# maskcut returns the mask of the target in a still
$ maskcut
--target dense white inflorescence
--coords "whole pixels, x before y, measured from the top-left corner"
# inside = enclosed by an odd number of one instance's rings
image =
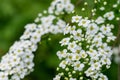
[[[74,6],[75,5],[71,4],[71,0],[56,0],[52,2],[50,7],[48,8],[48,12],[49,14],[53,14],[53,13],[57,15],[62,14],[66,13],[64,12],[70,13],[74,10]]]
[[[61,79],[68,80],[108,80],[107,76],[102,73],[103,70],[110,68],[111,62],[111,57],[113,53],[112,48],[113,47],[109,46],[110,42],[115,40],[117,38],[113,35],[112,30],[112,29],[116,26],[109,21],[117,20],[118,22],[119,18],[120,17],[115,16],[114,11],[110,10],[106,12],[105,11],[103,15],[98,16],[95,20],[91,19],[88,19],[88,17],[83,18],[82,16],[73,16],[71,22],[73,22],[69,24],[65,27],[64,32],[65,35],[69,35],[69,36],[61,40],[60,43],[64,48],[64,49],[57,52],[57,55],[58,57],[61,61],[58,68],[57,67],[58,75],[52,80],[63,80]],[[92,11],[92,16],[95,16],[97,11],[96,10],[98,9],[94,8]],[[113,5],[113,8],[118,7],[119,3],[119,1],[116,1],[116,4]],[[103,3],[104,6],[101,6],[105,9],[106,8],[105,5],[109,4],[105,0]],[[100,0],[94,0],[96,1],[94,2],[99,4]],[[86,10],[84,9],[86,8],[82,8],[82,11]],[[102,8],[99,10],[103,12]],[[108,21],[108,23],[107,24],[104,22]]]
[[[57,16],[53,15],[54,14],[60,14],[64,12],[63,10],[65,9],[66,13],[68,12],[69,14],[72,10],[73,12],[74,7],[71,3],[70,0],[54,0],[48,10],[48,11],[48,16],[42,16],[41,12],[38,17],[35,20],[35,22],[39,22],[39,24],[34,23],[28,24],[25,27],[25,31],[21,37],[20,36],[20,40],[15,42],[11,47],[7,54],[2,57],[0,64],[0,80],[18,80],[22,79],[27,75],[35,69],[33,69],[34,65],[34,61],[33,63],[34,56],[33,52],[35,52],[37,48],[37,43],[41,41],[41,36],[45,35],[43,34],[52,33],[54,34],[59,33],[63,33],[63,29],[65,28],[66,24],[62,19],[58,19]],[[51,14],[50,12],[50,8],[52,8],[54,9]],[[64,9],[60,10],[59,10],[62,5]],[[47,12],[47,11],[44,11],[45,15]],[[56,20],[56,22],[53,21]]]
[[[61,45],[62,46],[67,47],[61,51],[59,51],[58,50],[57,55],[61,61],[61,62],[59,65],[58,71],[60,71],[61,73],[59,73],[59,74],[61,78],[66,77],[63,79],[67,78],[69,80],[77,80],[81,78],[83,79],[81,80],[85,79],[85,75],[88,79],[97,80],[108,80],[108,78],[104,75],[103,75],[101,71],[104,69],[109,68],[111,63],[111,56],[113,52],[111,48],[108,44],[109,42],[114,41],[116,37],[115,37],[111,31],[114,26],[111,24],[101,25],[97,25],[104,22],[104,19],[103,19],[100,17],[96,20],[90,20],[87,18],[82,18],[82,16],[73,16],[72,18],[71,25],[67,25],[64,30],[64,34],[70,35],[69,37],[65,38],[64,39],[60,41]],[[102,19],[103,21],[102,21],[97,24],[96,22],[100,20],[98,19]],[[56,77],[53,79],[56,80],[61,80],[59,79],[55,79]],[[62,72],[63,70],[63,75],[62,73],[61,70]]]

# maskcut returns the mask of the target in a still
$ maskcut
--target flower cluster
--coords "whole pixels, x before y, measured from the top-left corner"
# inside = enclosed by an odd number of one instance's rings
[[[61,72],[53,79],[55,80],[59,80],[63,78],[69,80],[78,80],[78,79],[82,80],[87,77],[88,79],[97,80],[95,79],[102,80],[108,80],[108,78],[100,72],[106,67],[108,69],[110,66],[111,62],[110,57],[111,59],[112,52],[111,47],[107,44],[110,42],[116,39],[115,38],[115,37],[111,31],[114,26],[115,25],[109,24],[99,25],[95,22],[99,21],[98,19],[102,19],[100,18],[99,18],[96,20],[90,20],[87,18],[82,18],[82,16],[73,16],[72,18],[71,25],[67,25],[64,30],[64,34],[70,35],[69,37],[65,38],[60,41],[61,45],[62,46],[66,47],[66,48],[62,50],[57,52],[57,55],[61,61],[59,65],[58,71]],[[59,78],[57,79],[56,79],[57,77]],[[64,73],[62,72],[65,71]],[[97,22],[99,23],[101,22]],[[57,76],[59,75],[59,77]]]
[[[54,12],[58,11],[59,10],[55,8],[57,7],[52,5],[54,4],[58,6],[61,2],[61,6],[63,5],[67,5],[65,6],[65,10],[71,12],[73,9],[74,8],[72,4],[71,4],[69,0],[65,1],[66,0],[56,0],[54,1],[53,1],[49,9],[48,10],[49,14],[46,16],[42,16],[41,12],[38,17],[35,20],[36,23],[27,24],[25,27],[25,31],[21,37],[20,36],[20,40],[15,42],[11,47],[7,54],[2,57],[0,64],[0,80],[18,80],[22,79],[27,75],[35,69],[33,69],[34,65],[34,61],[33,63],[34,56],[33,52],[35,52],[37,48],[37,43],[41,41],[41,37],[45,34],[50,33],[56,34],[57,33],[63,33],[63,29],[64,29],[66,25],[65,21],[62,21],[64,20],[57,18],[59,17],[52,14],[56,14]],[[54,8],[54,9],[53,13],[51,13],[49,11],[50,8]],[[72,5],[72,8],[70,8],[71,6]],[[43,12],[46,13],[46,12],[47,11]],[[57,12],[60,13],[62,12]]]
[[[118,0],[117,0],[113,2],[115,4],[111,4],[111,2],[106,0],[94,0],[95,5],[91,11],[91,15],[90,18],[94,17],[96,19],[88,19],[88,17],[83,18],[82,16],[73,16],[72,19],[71,23],[65,27],[64,32],[64,34],[68,36],[60,41],[61,47],[62,45],[64,49],[57,52],[57,55],[58,57],[61,61],[58,68],[57,69],[58,73],[53,80],[63,80],[61,79],[68,80],[108,80],[107,76],[102,73],[104,70],[109,68],[111,63],[111,57],[113,53],[111,46],[109,44],[116,39],[116,38],[113,33],[112,30],[116,25],[117,23],[113,23],[112,21],[118,20],[115,22],[119,22],[117,21],[120,20],[119,15],[116,15],[115,12],[120,12],[119,8],[120,4],[120,1]],[[85,1],[84,6],[86,6],[89,4],[86,2]],[[84,11],[87,9],[84,7],[83,6],[82,11]],[[107,10],[108,6],[110,6],[109,9],[108,8]],[[99,14],[100,13],[102,14]]]
[[[54,0],[56,1],[52,2],[51,6],[49,7],[48,11],[51,15],[51,13],[55,13],[56,15],[63,14],[64,14],[64,11],[68,13],[70,13],[74,10],[74,6],[75,5],[71,4],[71,0]]]

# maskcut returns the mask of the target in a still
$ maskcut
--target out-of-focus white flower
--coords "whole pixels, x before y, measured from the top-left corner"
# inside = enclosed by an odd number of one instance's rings
[[[105,19],[104,18],[100,16],[100,17],[97,18],[95,22],[98,24],[104,23],[105,21]]]
[[[104,17],[108,19],[108,20],[112,20],[116,17],[115,16],[113,11],[109,11],[111,12],[106,12],[108,13],[104,14]]]
[[[73,16],[72,19],[73,24],[75,22],[79,22],[82,18],[82,16]]]
[[[100,9],[101,11],[105,10],[105,7],[100,7]]]
[[[61,76],[59,74],[55,76],[56,77],[52,79],[54,80],[60,80]]]
[[[80,19],[78,26],[88,27],[87,26],[89,25],[90,21],[91,20],[83,19],[81,21]]]
[[[119,64],[120,64],[120,45],[117,47],[115,47],[113,48],[114,58],[113,58],[116,63]]]
[[[76,80],[76,78],[71,78],[68,80]]]

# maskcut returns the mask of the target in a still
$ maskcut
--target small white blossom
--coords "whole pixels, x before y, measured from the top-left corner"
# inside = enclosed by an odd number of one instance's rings
[[[61,76],[60,75],[56,75],[54,79],[53,77],[53,80],[60,80]]]
[[[89,25],[90,21],[90,20],[85,19],[81,19],[79,22],[78,26],[88,27],[87,26]]]
[[[74,63],[74,70],[82,71],[84,67],[84,64],[83,64],[78,61]]]
[[[73,16],[72,19],[73,24],[75,21],[76,23],[79,22],[82,18],[82,16]]]
[[[108,13],[104,14],[104,17],[108,19],[108,20],[112,20],[116,17],[115,16],[113,11],[109,11],[111,12],[106,12]]]
[[[104,18],[100,16],[100,17],[97,18],[95,22],[98,24],[104,23],[105,21],[105,19]]]

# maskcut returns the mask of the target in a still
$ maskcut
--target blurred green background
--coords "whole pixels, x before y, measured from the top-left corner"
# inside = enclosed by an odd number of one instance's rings
[[[26,24],[34,22],[34,20],[37,16],[39,12],[41,12],[49,7],[50,4],[52,0],[0,0],[0,56],[4,55],[9,49],[10,46],[17,40],[19,40],[19,37],[23,34],[24,30],[24,27]],[[42,37],[42,41],[39,45],[38,51],[34,53],[35,55],[35,60],[34,58],[35,66],[35,71],[30,74],[31,75],[26,76],[24,80],[53,80],[51,79],[55,76],[56,72],[55,70],[59,63],[59,61],[55,53],[60,49],[59,41],[63,38],[63,36],[62,34],[54,35],[50,34],[52,35],[46,35]],[[109,70],[105,71],[105,74],[107,74],[109,78],[109,80],[117,80],[117,64],[113,63],[111,68]],[[48,38],[51,38],[51,40],[48,40]]]

